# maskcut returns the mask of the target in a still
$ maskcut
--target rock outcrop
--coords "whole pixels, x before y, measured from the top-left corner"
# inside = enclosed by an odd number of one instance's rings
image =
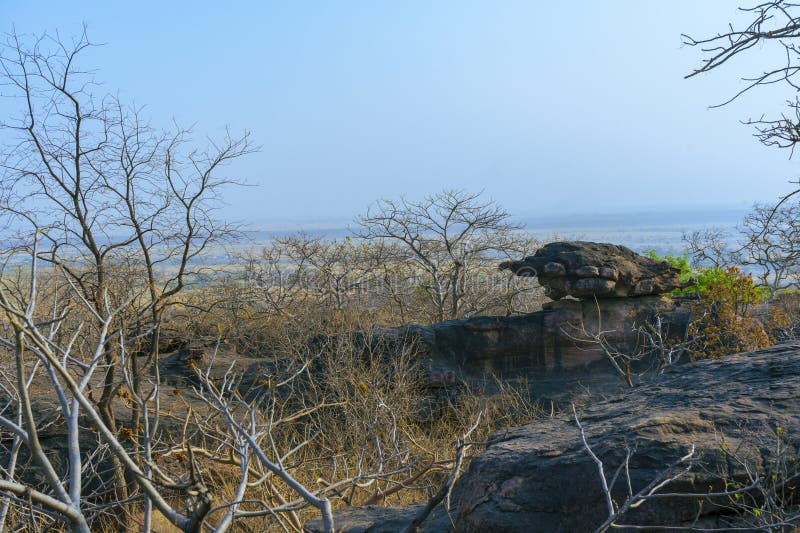
[[[800,433],[800,345],[785,345],[674,368],[655,382],[583,408],[578,412],[593,450],[604,463],[609,479],[623,461],[628,447],[632,450],[631,475],[634,492],[639,491],[694,445],[698,452],[691,473],[666,487],[669,493],[704,493],[726,489],[726,482],[749,484],[743,465],[724,453],[735,450],[741,459],[746,459],[751,470],[769,477],[768,468],[775,461],[776,431],[796,439]],[[608,515],[596,465],[583,447],[574,419],[567,415],[534,422],[495,435],[492,444],[474,459],[454,491],[456,531],[550,532],[593,531]],[[647,502],[626,517],[625,523],[644,525],[686,525],[699,516],[702,523],[725,528],[724,508],[696,498],[665,498]],[[615,501],[622,502],[627,497],[622,477],[612,489]],[[796,455],[798,445],[794,442],[787,457]]]
[[[691,305],[689,301],[656,296],[636,298],[615,298],[586,301],[567,299],[546,304],[543,310],[524,315],[504,317],[500,316],[477,317],[446,321],[426,326],[408,326],[386,330],[382,335],[400,344],[413,342],[416,346],[418,357],[426,367],[432,384],[450,385],[461,379],[483,379],[489,374],[508,378],[525,377],[535,397],[550,399],[563,398],[578,386],[599,386],[604,390],[614,390],[621,380],[600,349],[587,340],[585,332],[594,333],[603,330],[607,340],[622,349],[634,349],[639,339],[633,328],[659,316],[665,335],[683,339],[689,321]]]
[[[696,453],[690,472],[664,487],[661,493],[702,493],[725,490],[729,483],[749,484],[749,477],[732,453],[746,462],[751,473],[757,472],[767,480],[774,461],[778,433],[785,449],[789,476],[798,474],[798,467],[790,460],[797,455],[800,426],[800,343],[703,361],[670,370],[654,382],[596,402],[577,411],[593,451],[604,463],[606,475],[611,479],[631,449],[630,476],[634,493],[662,474],[665,468],[695,445]],[[488,531],[506,532],[547,533],[594,531],[608,516],[597,467],[583,446],[575,421],[567,412],[494,434],[488,447],[475,458],[454,488],[450,509],[453,522],[443,520],[441,511],[422,530],[429,533]],[[731,511],[731,500],[667,497],[645,502],[625,517],[624,523],[645,526],[679,526],[708,527],[723,530],[737,526],[739,517]],[[369,508],[344,509],[335,514],[344,533],[389,531],[382,526],[387,522],[400,531],[400,524],[414,516],[417,507],[379,509]],[[612,487],[614,501],[624,502],[628,493],[623,472]],[[785,487],[787,494],[800,488],[796,479]],[[318,524],[312,522],[305,531],[319,531]]]
[[[550,298],[558,300],[566,296],[607,298],[663,294],[681,286],[678,269],[665,262],[659,262],[640,255],[623,246],[604,243],[575,241],[550,243],[537,250],[535,254],[520,261],[501,262],[500,268],[510,270],[519,276],[528,277],[536,276]]]

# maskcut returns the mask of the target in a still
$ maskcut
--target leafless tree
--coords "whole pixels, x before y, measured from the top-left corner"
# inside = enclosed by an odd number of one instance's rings
[[[702,230],[697,230],[690,233],[684,233],[682,239],[686,244],[694,266],[703,267],[707,267],[724,268],[736,262],[735,256],[728,243],[730,236],[728,232],[718,228],[709,228]]]
[[[103,373],[102,386],[93,385],[100,397],[90,394],[105,426],[114,435],[120,428],[112,402],[122,387],[141,400],[132,403],[130,427],[135,434],[146,425],[146,404],[154,398],[141,389],[143,376],[158,358],[159,334],[165,310],[193,276],[197,257],[233,230],[215,218],[220,189],[231,180],[218,175],[226,163],[252,151],[247,133],[240,138],[227,137],[203,151],[190,146],[190,131],[177,127],[162,132],[142,120],[140,109],[129,108],[113,96],[99,96],[92,72],[79,69],[81,54],[92,46],[85,33],[71,42],[47,35],[35,36],[8,35],[0,53],[0,72],[3,94],[19,103],[18,114],[0,123],[0,130],[8,141],[0,158],[2,185],[0,214],[7,229],[34,227],[37,260],[45,262],[66,278],[76,295],[93,306],[80,325],[96,336],[105,329],[102,365],[92,368]],[[117,497],[124,502],[136,480],[118,454],[111,455],[117,474]],[[126,364],[124,380],[119,373],[121,361]],[[129,346],[113,339],[131,339]],[[81,343],[70,346],[74,353]]]
[[[73,288],[74,299],[57,305],[42,316],[39,311],[40,297],[38,290],[38,238],[34,241],[30,256],[28,294],[24,300],[13,297],[11,289],[5,281],[0,288],[0,311],[9,325],[0,339],[0,347],[15,355],[10,369],[17,373],[14,388],[4,387],[4,399],[14,416],[0,416],[0,426],[18,438],[44,475],[49,492],[28,482],[23,473],[10,468],[6,472],[8,479],[2,489],[4,496],[17,505],[27,506],[43,516],[55,516],[67,523],[73,531],[90,531],[85,507],[97,494],[83,494],[85,468],[91,464],[84,462],[87,452],[82,446],[82,416],[88,418],[101,441],[143,493],[142,497],[183,531],[197,531],[208,508],[202,497],[196,498],[185,515],[172,506],[161,492],[163,485],[155,481],[136,456],[120,442],[118,434],[107,425],[96,403],[91,401],[91,388],[103,382],[94,378],[96,372],[105,370],[106,350],[114,349],[124,353],[126,342],[123,329],[113,327],[115,316],[128,302],[112,308],[106,291],[103,295],[101,311],[96,311],[95,302],[88,301],[63,267],[56,267]],[[28,389],[38,373],[42,375],[58,402],[58,415],[65,428],[67,448],[66,473],[59,472],[40,442],[39,433],[51,424],[47,416],[35,409]],[[63,344],[55,341],[57,332],[76,305],[93,314],[100,327],[94,333],[89,325],[75,328]],[[75,350],[79,338],[87,335],[91,351]],[[189,489],[188,485],[172,484],[170,490]],[[14,453],[13,444],[9,454],[13,463]]]
[[[280,247],[297,268],[295,276],[302,280],[305,290],[315,294],[322,303],[338,311],[343,310],[353,298],[368,291],[375,280],[374,266],[383,258],[373,258],[374,251],[367,244],[348,237],[341,240],[312,237],[302,234],[276,240],[276,245]]]
[[[685,77],[689,78],[708,73],[735,60],[738,56],[759,52],[770,61],[761,72],[743,77],[744,87],[715,107],[726,105],[749,91],[766,86],[782,85],[787,88],[790,96],[787,102],[788,110],[779,117],[771,118],[763,117],[745,122],[756,127],[756,137],[765,145],[789,149],[793,155],[795,147],[800,140],[800,100],[797,95],[800,89],[795,77],[800,70],[800,47],[796,44],[800,34],[800,4],[789,0],[768,0],[738,11],[748,19],[744,24],[736,26],[730,24],[726,30],[711,37],[698,39],[687,35],[683,36],[685,44],[700,47],[705,55],[700,66]],[[782,200],[799,193],[800,189],[796,189]]]
[[[13,140],[0,159],[2,186],[0,213],[10,228],[32,222],[40,236],[39,259],[59,268],[94,307],[95,329],[101,329],[105,301],[126,300],[129,308],[125,322],[130,338],[137,338],[137,347],[128,359],[132,391],[138,395],[143,367],[150,367],[158,356],[159,334],[164,311],[194,272],[194,259],[232,230],[214,217],[220,188],[231,180],[218,175],[226,163],[252,151],[247,133],[238,139],[228,136],[205,151],[190,146],[189,130],[178,128],[161,132],[142,120],[140,109],[127,107],[114,96],[99,96],[93,74],[78,67],[82,53],[92,46],[85,33],[70,43],[47,35],[34,37],[11,34],[0,52],[0,68],[4,94],[20,103],[18,115],[0,124],[3,134]],[[117,430],[117,418],[110,405],[123,382],[118,373],[119,351],[110,344],[102,351],[104,382],[96,402],[105,424],[113,432]],[[140,428],[141,406],[133,404],[131,428]],[[122,265],[130,265],[137,276],[125,279],[116,275]],[[128,497],[125,481],[118,478],[120,499]],[[138,295],[133,300],[126,297],[132,290]],[[123,310],[113,315],[119,320]],[[120,329],[118,322],[108,327]]]
[[[758,204],[747,214],[740,227],[743,242],[740,254],[740,265],[757,267],[757,275],[761,285],[769,288],[771,295],[779,289],[796,284],[800,268],[800,205],[796,202],[785,202],[776,207]]]
[[[468,295],[474,274],[492,257],[494,261],[507,249],[515,231],[520,227],[511,222],[509,214],[494,202],[483,199],[481,193],[471,193],[461,190],[446,190],[415,201],[404,199],[379,201],[357,220],[360,227],[356,234],[365,239],[399,243],[407,260],[413,262],[424,275],[420,285],[434,310],[434,321],[465,316],[479,311],[479,304],[469,301]]]
[[[407,254],[399,243],[379,240],[370,242],[372,251],[370,255],[374,273],[374,282],[372,296],[379,305],[383,305],[389,312],[395,323],[406,323],[412,320],[419,320],[425,313],[417,287],[416,281],[418,273],[415,263],[407,261]]]
[[[307,294],[304,284],[303,272],[306,268],[305,264],[295,262],[278,242],[273,242],[269,246],[265,246],[256,251],[247,251],[236,258],[244,266],[245,286],[249,292],[248,299],[259,303],[270,313],[291,318],[294,314],[294,308],[299,304],[303,303]]]
[[[781,58],[781,63],[766,68],[763,72],[742,78],[745,83],[744,87],[717,106],[726,105],[747,92],[759,87],[777,84],[786,84],[792,93],[800,91],[800,87],[794,81],[794,77],[800,68],[800,51],[794,42],[800,35],[800,16],[797,12],[798,4],[788,0],[770,0],[751,7],[739,8],[739,12],[749,16],[746,23],[737,28],[730,24],[728,29],[709,38],[698,39],[684,34],[684,44],[700,47],[705,55],[701,65],[685,77],[689,78],[707,73],[731,61],[738,56],[754,48],[775,49],[780,53],[774,55]],[[778,120],[770,121],[759,120],[755,122],[760,127],[759,135],[764,143],[790,148],[799,140],[793,135],[792,118],[785,116]]]
[[[219,523],[229,525],[238,516],[272,515],[297,509],[297,504],[284,503],[282,508],[276,508],[263,501],[261,509],[248,511],[239,510],[240,502],[244,502],[247,489],[255,482],[249,478],[251,471],[250,463],[257,461],[269,473],[278,477],[300,496],[302,500],[318,508],[322,514],[325,532],[333,532],[333,520],[331,503],[328,499],[309,490],[289,472],[284,465],[294,453],[301,449],[316,436],[311,435],[288,451],[278,452],[274,437],[274,428],[304,413],[293,413],[284,419],[274,404],[263,409],[261,403],[264,399],[275,401],[275,396],[260,394],[254,399],[247,401],[238,390],[238,375],[233,372],[232,364],[220,384],[215,384],[210,376],[211,364],[206,370],[197,369],[203,387],[196,391],[210,408],[221,414],[225,429],[216,440],[230,447],[230,453],[236,453],[241,470],[236,491],[236,501],[221,508],[226,512]],[[263,483],[269,476],[261,472],[257,479]],[[306,369],[302,366],[288,381],[292,380]],[[219,455],[218,449],[211,455]],[[320,407],[313,405],[312,410]],[[281,386],[284,382],[275,385]]]

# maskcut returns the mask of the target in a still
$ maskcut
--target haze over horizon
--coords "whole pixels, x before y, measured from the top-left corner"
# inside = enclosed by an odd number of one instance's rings
[[[770,202],[794,188],[787,183],[797,175],[787,153],[761,147],[740,120],[780,111],[780,97],[757,91],[722,109],[708,109],[741,89],[740,76],[758,73],[759,53],[738,59],[724,71],[688,81],[682,78],[700,64],[701,51],[681,45],[680,33],[709,37],[738,16],[731,1],[650,3],[627,1],[540,6],[530,2],[404,2],[400,4],[357,2],[232,3],[223,10],[215,3],[140,3],[140,10],[98,1],[71,3],[6,1],[0,5],[0,31],[24,33],[59,32],[62,37],[79,33],[85,22],[91,41],[105,44],[88,54],[84,67],[97,69],[103,91],[118,93],[126,101],[144,106],[155,124],[195,124],[196,139],[249,129],[262,150],[235,163],[228,173],[255,186],[227,190],[224,216],[252,223],[351,219],[379,197],[416,197],[448,187],[483,191],[517,217],[712,209],[747,209],[754,201]],[[6,116],[17,104],[4,98],[0,110]]]

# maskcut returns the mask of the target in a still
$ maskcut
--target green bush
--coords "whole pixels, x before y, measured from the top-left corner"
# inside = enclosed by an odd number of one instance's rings
[[[729,268],[709,267],[694,268],[690,265],[687,254],[679,255],[667,254],[660,257],[655,250],[647,250],[643,252],[644,256],[657,261],[665,261],[680,270],[679,281],[683,283],[695,282],[681,289],[674,289],[669,296],[682,296],[696,294],[702,296],[714,291],[718,291],[720,287],[732,287],[738,282],[740,273],[738,269],[734,271]],[[753,285],[751,280],[752,289],[757,299],[755,303],[767,300],[770,295],[767,287]]]
[[[773,312],[764,325],[749,313],[753,306],[768,299],[770,295],[768,287],[756,287],[751,277],[735,267],[692,268],[686,255],[676,256],[670,254],[660,257],[652,250],[644,252],[645,256],[658,261],[666,261],[680,270],[680,282],[685,283],[693,282],[684,288],[671,291],[670,296],[697,295],[697,300],[692,306],[693,318],[689,326],[687,350],[691,358],[713,358],[732,353],[757,349],[767,346],[775,341],[775,336],[768,333],[785,325],[783,317]]]
[[[699,299],[692,307],[693,319],[689,326],[688,335],[690,341],[688,349],[691,358],[714,358],[728,354],[758,349],[768,346],[774,342],[768,332],[771,324],[763,324],[750,314],[750,307],[764,300],[764,294],[755,287],[751,276],[743,274],[737,267],[729,267],[725,269],[714,269],[714,276],[699,294]]]
[[[687,254],[685,254],[678,256],[671,254],[667,254],[663,256],[659,256],[655,249],[642,251],[642,255],[656,261],[662,262],[665,261],[680,270],[680,274],[679,278],[682,283],[688,283],[695,274],[689,262]]]

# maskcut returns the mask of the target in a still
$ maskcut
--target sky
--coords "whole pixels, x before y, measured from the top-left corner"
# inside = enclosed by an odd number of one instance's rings
[[[234,132],[249,130],[260,151],[234,163],[226,172],[252,186],[226,190],[224,216],[252,224],[301,224],[352,219],[378,198],[419,197],[448,187],[482,191],[517,217],[738,207],[773,201],[793,188],[788,182],[800,174],[787,152],[761,147],[741,120],[777,110],[790,95],[780,90],[752,93],[722,109],[709,109],[741,88],[740,75],[759,73],[770,51],[757,48],[719,73],[687,80],[682,78],[700,63],[701,51],[681,44],[681,32],[705,37],[725,28],[727,22],[739,20],[734,0],[673,0],[666,2],[627,0],[557,2],[442,0],[364,1],[150,2],[0,0],[0,32],[77,34],[86,23],[91,41],[105,44],[86,53],[82,65],[97,69],[104,90],[145,108],[153,123],[193,125],[198,144],[222,134],[227,126]]]

